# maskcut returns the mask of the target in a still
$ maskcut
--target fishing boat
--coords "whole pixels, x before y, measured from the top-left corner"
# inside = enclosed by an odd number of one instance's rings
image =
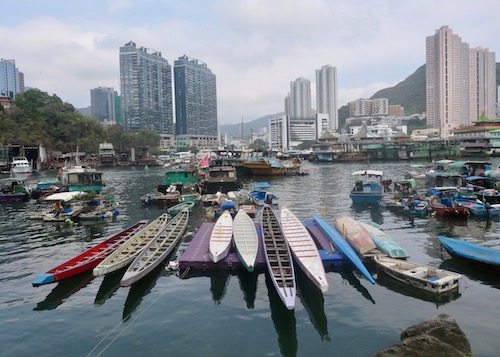
[[[293,212],[290,211],[286,206],[281,209],[280,215],[283,232],[295,260],[309,278],[321,291],[326,292],[329,287],[324,266],[317,247],[313,239],[306,228]]]
[[[157,267],[160,263],[164,261],[177,245],[184,234],[189,220],[189,211],[186,207],[171,220],[167,224],[144,248],[137,256],[128,268],[120,282],[120,286],[128,286],[139,280],[148,274]]]
[[[300,171],[302,163],[299,158],[294,158],[287,160],[281,160],[276,158],[256,157],[249,157],[246,161],[242,162],[244,167],[251,170],[253,175],[257,176],[261,175],[266,176],[289,175],[298,173]]]
[[[248,192],[248,193],[254,203],[259,206],[263,206],[265,204],[276,204],[276,200],[279,198],[267,190],[271,189],[271,184],[264,182],[256,182],[250,185],[254,189]]]
[[[85,192],[81,191],[73,191],[71,192],[61,192],[52,194],[45,197],[40,200],[40,209],[33,212],[29,215],[29,219],[40,219],[47,222],[63,222],[68,219],[75,219],[84,207],[84,201],[81,199],[85,196]]]
[[[454,201],[457,205],[467,207],[471,215],[477,217],[498,217],[500,214],[500,209],[494,206],[487,202],[486,203],[473,199],[462,197],[454,197]]]
[[[7,203],[24,202],[28,201],[30,197],[30,193],[28,187],[25,183],[25,180],[21,178],[12,177],[0,179],[0,203]]]
[[[292,310],[295,308],[296,292],[296,287],[294,267],[290,250],[282,230],[282,227],[271,207],[267,204],[263,206],[261,219],[262,235],[266,262],[268,269],[269,275],[280,298],[288,310]]]
[[[452,257],[466,262],[489,270],[500,271],[500,250],[487,247],[476,244],[463,240],[454,239],[442,236],[438,236],[442,245],[448,253]]]
[[[229,211],[225,210],[217,220],[215,224],[210,237],[209,246],[209,255],[213,262],[216,263],[226,257],[230,250],[233,232],[233,219]]]
[[[247,214],[245,210],[240,209],[234,218],[233,225],[233,233],[234,243],[237,253],[246,269],[251,272],[255,269],[255,263],[258,251],[258,237],[255,225],[251,217]]]
[[[445,270],[403,260],[380,255],[377,255],[373,257],[377,265],[382,271],[395,279],[421,289],[438,294],[444,293],[458,288],[461,275],[457,273]]]
[[[188,201],[184,202],[181,202],[167,209],[167,214],[168,212],[171,216],[175,216],[179,213],[185,209],[188,209],[188,211],[192,211],[193,207],[195,206],[195,202],[193,201]]]
[[[401,258],[405,259],[409,257],[409,254],[401,247],[390,237],[386,233],[382,231],[380,226],[374,222],[369,220],[367,221],[358,221],[362,227],[366,229],[375,245],[379,250],[387,255],[392,258]]]
[[[377,204],[382,199],[383,195],[384,189],[381,183],[383,172],[374,170],[365,170],[361,171],[356,171],[351,174],[351,178],[354,182],[354,186],[351,191],[350,196],[354,204]]]
[[[359,255],[362,255],[376,248],[376,247],[367,230],[357,221],[351,217],[347,216],[339,216],[334,219],[334,225],[338,232],[340,232],[345,238],[345,239]]]
[[[108,255],[125,242],[146,227],[148,220],[142,220],[127,228],[107,238],[103,241],[79,255],[60,265],[36,277],[32,283],[33,286],[37,286],[57,282],[84,272],[93,268],[106,258]]]
[[[352,247],[347,242],[341,234],[317,214],[313,214],[312,217],[316,223],[327,237],[333,244],[337,250],[353,264],[355,268],[359,270],[372,284],[375,284],[375,281]]]
[[[168,213],[164,213],[151,222],[142,230],[114,251],[93,269],[93,276],[99,276],[108,274],[125,267],[131,263],[139,253],[143,250],[145,246],[161,232],[165,229],[169,217]]]
[[[113,217],[119,214],[118,206],[119,208],[119,203],[113,200],[102,195],[97,195],[89,200],[77,216],[77,220],[100,220]]]
[[[63,189],[70,191],[77,191],[94,192],[98,193],[102,191],[105,185],[102,179],[103,171],[99,171],[94,168],[84,167],[80,165],[74,166],[66,166],[60,169],[58,176]]]

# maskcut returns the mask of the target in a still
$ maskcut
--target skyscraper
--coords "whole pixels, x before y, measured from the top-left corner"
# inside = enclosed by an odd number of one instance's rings
[[[313,117],[313,113],[311,103],[311,94],[310,81],[301,77],[290,83],[290,90],[289,99],[288,96],[285,100],[285,107],[288,102],[288,108],[284,108],[286,113],[291,119],[308,119]]]
[[[120,48],[120,82],[122,102],[122,118],[125,129],[135,131],[142,128],[146,128],[161,134],[174,134],[171,74],[171,67],[166,59],[161,57],[161,52],[154,51],[143,47],[137,48],[135,43],[131,41]]]
[[[15,99],[16,94],[20,93],[24,91],[24,77],[23,73],[18,70],[15,64],[15,59],[0,59],[0,96],[10,97],[11,101]]]
[[[443,26],[432,36],[426,37],[426,88],[427,124],[434,128],[440,129],[442,136],[460,126],[469,125],[472,121],[477,119],[483,114],[490,118],[495,118],[494,104],[495,100],[495,54],[485,49],[469,49],[469,45],[466,43],[447,26]]]
[[[176,135],[192,135],[218,137],[217,105],[216,84],[216,77],[206,64],[196,59],[189,58],[185,55],[174,62],[175,108],[176,106]]]
[[[316,71],[316,100],[317,108],[316,106],[317,113],[328,114],[329,116],[330,129],[335,130],[339,128],[338,115],[337,76],[336,67],[326,65]]]
[[[104,123],[109,124],[116,124],[115,107],[115,94],[113,88],[105,87],[99,87],[91,90],[91,116],[94,118],[99,120]]]

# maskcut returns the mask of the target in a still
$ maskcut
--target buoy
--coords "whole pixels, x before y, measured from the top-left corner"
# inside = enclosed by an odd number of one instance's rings
[[[68,217],[65,221],[66,224],[71,226],[71,224],[72,226],[74,222],[69,218]]]

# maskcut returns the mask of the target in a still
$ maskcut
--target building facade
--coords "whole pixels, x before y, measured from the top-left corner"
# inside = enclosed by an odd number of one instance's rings
[[[329,117],[330,129],[335,130],[339,129],[338,114],[338,106],[337,83],[337,72],[336,67],[326,65],[316,71],[316,109],[317,113],[328,114]]]
[[[289,118],[294,119],[308,119],[313,117],[313,112],[311,104],[311,86],[310,81],[302,77],[301,77],[290,83],[290,91],[289,95],[285,99],[285,113]]]
[[[174,134],[171,67],[166,59],[162,58],[161,53],[143,47],[137,48],[135,43],[131,41],[120,48],[120,70],[121,106],[122,119],[125,130],[136,131],[143,128],[151,130],[160,134]]]
[[[175,107],[176,109],[176,135],[187,135],[213,137],[218,138],[217,98],[216,85],[216,77],[204,62],[194,59],[192,59],[184,55],[174,62]]]
[[[448,136],[452,130],[462,126],[470,125],[472,121],[477,119],[484,114],[491,117],[495,117],[495,111],[492,112],[496,98],[495,80],[496,76],[495,59],[494,53],[482,48],[470,49],[469,45],[465,42],[447,26],[443,26],[432,36],[426,37],[426,106],[427,122],[429,126],[440,129],[442,136]]]
[[[11,99],[11,100],[15,100],[15,96],[19,93],[24,92],[24,76],[22,72],[20,72],[16,66],[14,59],[5,59],[1,58],[0,61],[0,96],[7,97]]]
[[[361,117],[380,116],[389,116],[389,106],[387,98],[379,98],[377,99],[359,99],[355,101],[349,102],[349,116],[357,118]]]
[[[115,93],[113,88],[107,87],[99,87],[97,88],[91,89],[90,93],[91,95],[91,116],[96,119],[106,124],[116,124],[116,120],[115,97]]]
[[[288,144],[288,124],[287,115],[277,117],[273,117],[269,119],[269,148],[272,150],[283,151],[289,149]]]

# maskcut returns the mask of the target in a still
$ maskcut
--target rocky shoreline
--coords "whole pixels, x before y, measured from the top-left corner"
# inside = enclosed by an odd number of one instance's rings
[[[425,357],[432,357],[436,356],[445,357],[453,357],[472,356],[472,353],[469,341],[454,319],[450,316],[446,314],[441,314],[435,318],[410,327],[403,331],[400,337],[401,341],[374,355],[376,357],[410,357],[414,356]]]

